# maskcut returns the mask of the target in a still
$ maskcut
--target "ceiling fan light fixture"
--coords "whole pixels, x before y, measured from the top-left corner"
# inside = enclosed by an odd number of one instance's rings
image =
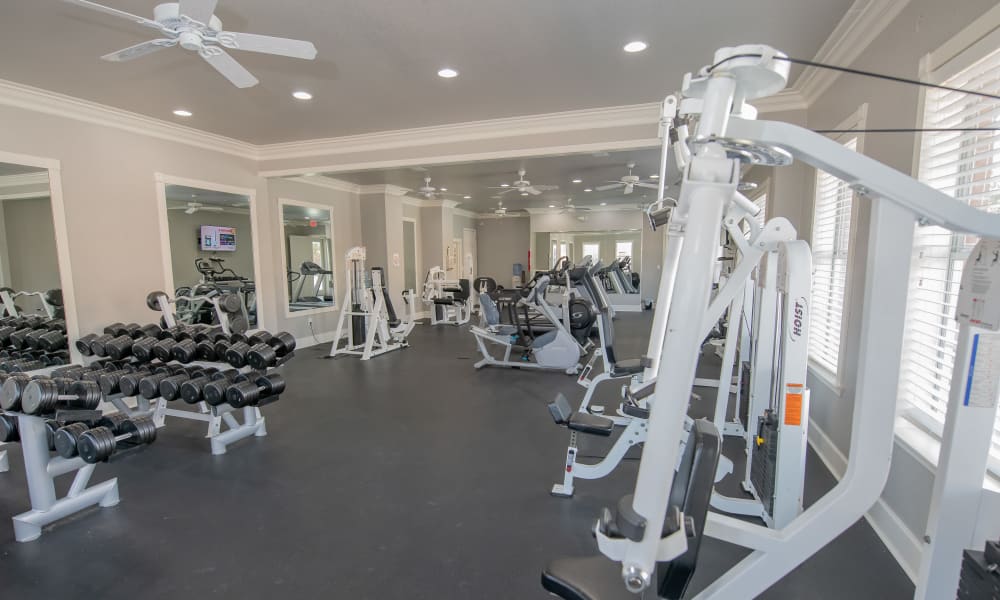
[[[628,43],[623,47],[623,51],[630,53],[636,53],[644,51],[648,46],[645,42],[636,40]]]
[[[194,116],[192,112],[185,109],[176,109],[172,111],[174,115],[181,117],[189,117]]]
[[[572,183],[577,184],[582,183],[582,179],[578,178],[576,178],[572,180]]]
[[[600,206],[606,206],[607,204],[607,202],[602,202],[601,201]]]
[[[556,208],[556,206],[552,204],[548,205],[549,208]]]
[[[449,191],[447,189],[447,188],[442,187],[441,189],[440,187],[440,191],[445,192]]]
[[[653,174],[648,177],[651,179],[658,179],[659,177],[659,175],[657,174]]]
[[[462,198],[467,200],[472,198],[471,195],[466,195]]]
[[[505,183],[501,183],[500,186],[500,187],[505,188],[509,187],[509,184]]]
[[[446,78],[453,78],[458,76],[458,71],[454,69],[448,67],[440,69],[437,73],[439,77]]]
[[[292,93],[292,96],[296,99],[305,101],[310,100],[314,97],[310,92],[302,90],[297,90]]]
[[[593,191],[592,188],[585,188],[583,191],[588,193]]]

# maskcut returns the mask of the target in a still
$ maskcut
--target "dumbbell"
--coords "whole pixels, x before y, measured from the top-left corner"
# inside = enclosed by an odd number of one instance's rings
[[[50,412],[62,403],[71,408],[91,410],[97,408],[102,398],[101,390],[97,382],[82,380],[73,382],[65,393],[61,393],[58,382],[50,379],[38,379],[32,381],[25,386],[21,399],[21,407],[23,412],[32,415]]]
[[[247,380],[235,383],[226,389],[226,401],[234,408],[241,408],[252,405],[256,405],[263,399],[280,395],[285,389],[285,380],[277,373],[269,375],[262,375],[252,380]]]
[[[171,401],[176,400],[181,394],[181,389],[184,384],[195,379],[206,377],[206,381],[210,380],[210,376],[219,371],[213,368],[199,369],[191,369],[186,373],[179,373],[162,379],[159,384],[159,395],[166,400]]]
[[[39,339],[38,344],[41,349],[48,351],[55,351],[63,349],[67,346],[67,340],[65,334],[57,330],[50,330],[42,335]]]
[[[224,355],[225,361],[235,368],[241,368],[247,365],[248,355],[252,347],[246,342],[240,341],[232,344],[226,351]]]
[[[176,376],[190,377],[189,373],[181,367],[180,370],[172,370],[169,366],[161,370],[158,370],[140,379],[137,390],[139,395],[146,399],[153,399],[160,396],[160,386],[161,382],[168,378]],[[194,369],[200,375],[200,370]]]
[[[84,356],[90,356],[94,354],[90,348],[90,343],[98,337],[100,337],[96,334],[87,334],[76,340],[74,344],[75,348]]]
[[[131,348],[131,352],[135,359],[141,362],[147,362],[153,360],[154,357],[152,353],[154,346],[160,341],[156,338],[152,337],[145,337],[138,340],[134,341]]]
[[[24,340],[24,345],[30,349],[36,349],[40,347],[40,338],[49,331],[45,329],[34,329],[25,335]]]
[[[257,371],[251,371],[244,373],[239,373],[238,371],[234,374],[227,370],[227,376],[213,380],[204,386],[202,390],[202,396],[204,401],[211,406],[217,406],[226,402],[226,390],[234,384],[246,381],[252,381],[264,375],[264,373]]]
[[[177,361],[186,364],[196,360],[198,353],[198,345],[194,339],[189,338],[177,343],[171,350],[171,357]]]
[[[114,360],[121,360],[131,355],[134,341],[131,335],[125,334],[121,334],[112,339],[105,344],[105,351],[108,357]]]
[[[109,427],[99,426],[88,430],[81,434],[76,445],[77,452],[84,462],[90,464],[108,460],[115,451],[119,443],[124,442],[131,446],[152,443],[156,437],[156,427],[154,421],[148,417],[136,417],[125,420],[120,427],[121,433],[117,435]]]
[[[21,408],[21,397],[26,386],[30,383],[31,379],[24,375],[14,375],[7,378],[0,389],[0,409],[7,411],[19,411]]]
[[[0,442],[15,442],[20,441],[17,417],[13,415],[0,413]]]
[[[158,341],[151,347],[151,354],[156,358],[163,362],[171,360],[173,348],[179,343],[175,338],[167,338]]]
[[[35,330],[34,329],[25,327],[17,330],[10,334],[8,342],[12,346],[17,349],[22,349],[26,348],[26,338],[28,334]]]
[[[111,334],[102,334],[92,339],[89,344],[89,348],[92,354],[99,357],[107,357],[106,345],[116,337]]]
[[[246,361],[252,368],[261,370],[275,365],[282,358],[294,351],[296,344],[294,336],[287,332],[282,332],[272,335],[262,332],[251,337],[251,341],[260,340],[253,344],[246,356]]]
[[[205,386],[217,381],[221,383],[222,391],[239,375],[239,371],[232,369],[228,369],[223,371],[219,371],[209,374],[199,376],[182,383],[179,390],[181,398],[188,404],[196,404],[204,399],[203,395]]]
[[[118,388],[121,394],[127,397],[139,395],[139,384],[143,378],[156,373],[164,373],[168,375],[173,374],[170,368],[166,365],[159,365],[154,367],[141,369],[121,376],[118,381]]]
[[[52,442],[54,450],[61,456],[68,459],[77,455],[77,445],[81,436],[91,428],[86,422],[75,422],[59,428],[55,431]],[[122,433],[122,424],[130,418],[122,413],[113,413],[102,417],[97,421],[96,426],[106,427],[116,434]]]
[[[48,448],[50,451],[55,450],[54,440],[56,432],[65,424],[53,419],[45,419],[44,424]]]

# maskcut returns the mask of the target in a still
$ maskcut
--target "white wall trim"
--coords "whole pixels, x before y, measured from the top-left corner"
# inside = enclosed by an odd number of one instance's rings
[[[381,194],[391,196],[404,196],[412,190],[404,187],[391,184],[376,184],[372,185],[366,185],[360,186],[360,194]]]
[[[362,186],[338,179],[318,175],[304,176],[288,177],[289,180],[310,185],[357,194],[361,194]]]
[[[18,174],[14,175],[0,176],[0,188],[20,186],[41,185],[49,186],[49,175],[47,171],[43,170],[38,172]]]
[[[901,12],[908,4],[910,0],[856,0],[820,48],[813,60],[820,62],[841,66],[850,66]],[[795,88],[800,92],[808,105],[814,103],[834,82],[840,74],[836,71],[811,67],[807,67],[796,82]]]
[[[153,118],[124,110],[50,91],[5,80],[0,80],[0,104],[26,110],[114,128],[130,132],[250,159],[257,159],[257,147],[250,143]]]
[[[866,513],[865,518],[893,557],[911,580],[915,583],[921,560],[922,546],[919,540],[909,529],[902,520],[883,499],[879,498],[875,505]],[[808,442],[824,464],[838,481],[844,476],[847,468],[848,460],[826,433],[810,418],[809,423]]]
[[[509,212],[503,215],[499,215],[492,213],[476,213],[475,217],[477,220],[492,219],[521,218],[526,218],[530,217],[530,214],[517,212]]]
[[[50,193],[48,187],[44,190],[40,190],[35,192],[28,192],[9,194],[0,194],[0,201],[39,198],[49,197]]]

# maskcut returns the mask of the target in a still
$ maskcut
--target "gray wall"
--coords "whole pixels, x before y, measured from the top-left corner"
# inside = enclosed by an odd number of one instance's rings
[[[48,197],[0,201],[0,210],[3,214],[1,220],[5,231],[6,249],[10,272],[10,280],[5,284],[19,291],[44,291],[60,287],[60,280],[51,203]],[[26,300],[19,300],[18,304],[27,309],[30,302]]]
[[[170,210],[168,214],[171,259],[175,287],[191,286],[200,281],[201,277],[195,268],[194,263],[195,258],[220,258],[224,260],[224,267],[232,269],[239,275],[253,280],[255,276],[253,259],[252,228],[249,214],[201,211],[190,215],[181,210]],[[206,252],[201,250],[199,242],[200,228],[203,224],[236,228],[236,252]]]
[[[530,224],[528,218],[518,217],[509,217],[500,219],[488,218],[478,220],[477,235],[477,248],[479,276],[493,277],[499,285],[510,288],[513,275],[512,267],[513,263],[520,263],[527,269],[530,243]]]

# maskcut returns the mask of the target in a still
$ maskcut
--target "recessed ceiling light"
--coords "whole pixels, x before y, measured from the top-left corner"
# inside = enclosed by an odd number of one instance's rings
[[[470,195],[466,195],[462,197],[465,199],[471,199],[471,196]]]
[[[520,195],[523,196],[527,196],[530,194],[527,192],[521,192]]]
[[[184,117],[189,117],[193,115],[193,113],[187,110],[183,109],[175,109],[177,110],[173,110],[173,114],[177,116]]]
[[[586,188],[585,187],[584,192],[589,192],[587,193],[594,191],[590,188]]]
[[[577,178],[572,180],[572,183],[577,184],[582,183],[582,179]]]
[[[501,183],[500,186],[504,188],[509,187],[509,184],[505,183]]]
[[[633,41],[626,44],[623,49],[627,52],[631,53],[635,53],[643,51],[647,48],[647,43],[640,41]]]
[[[458,71],[454,69],[450,68],[443,68],[438,71],[438,75],[443,78],[453,78],[458,76]]]
[[[314,97],[312,94],[306,91],[302,90],[297,90],[292,93],[293,97],[299,100],[310,100]]]
[[[197,194],[193,193],[191,195],[192,198],[197,197]]]
[[[440,187],[440,191],[445,192],[449,191],[447,189],[447,188],[442,187],[441,189]]]
[[[649,176],[649,178],[654,179],[658,179],[659,177],[659,175],[657,174],[653,174]]]
[[[607,204],[607,202],[601,202],[600,205],[602,206],[606,206]]]
[[[549,208],[555,208],[555,205],[551,205],[550,203]]]

